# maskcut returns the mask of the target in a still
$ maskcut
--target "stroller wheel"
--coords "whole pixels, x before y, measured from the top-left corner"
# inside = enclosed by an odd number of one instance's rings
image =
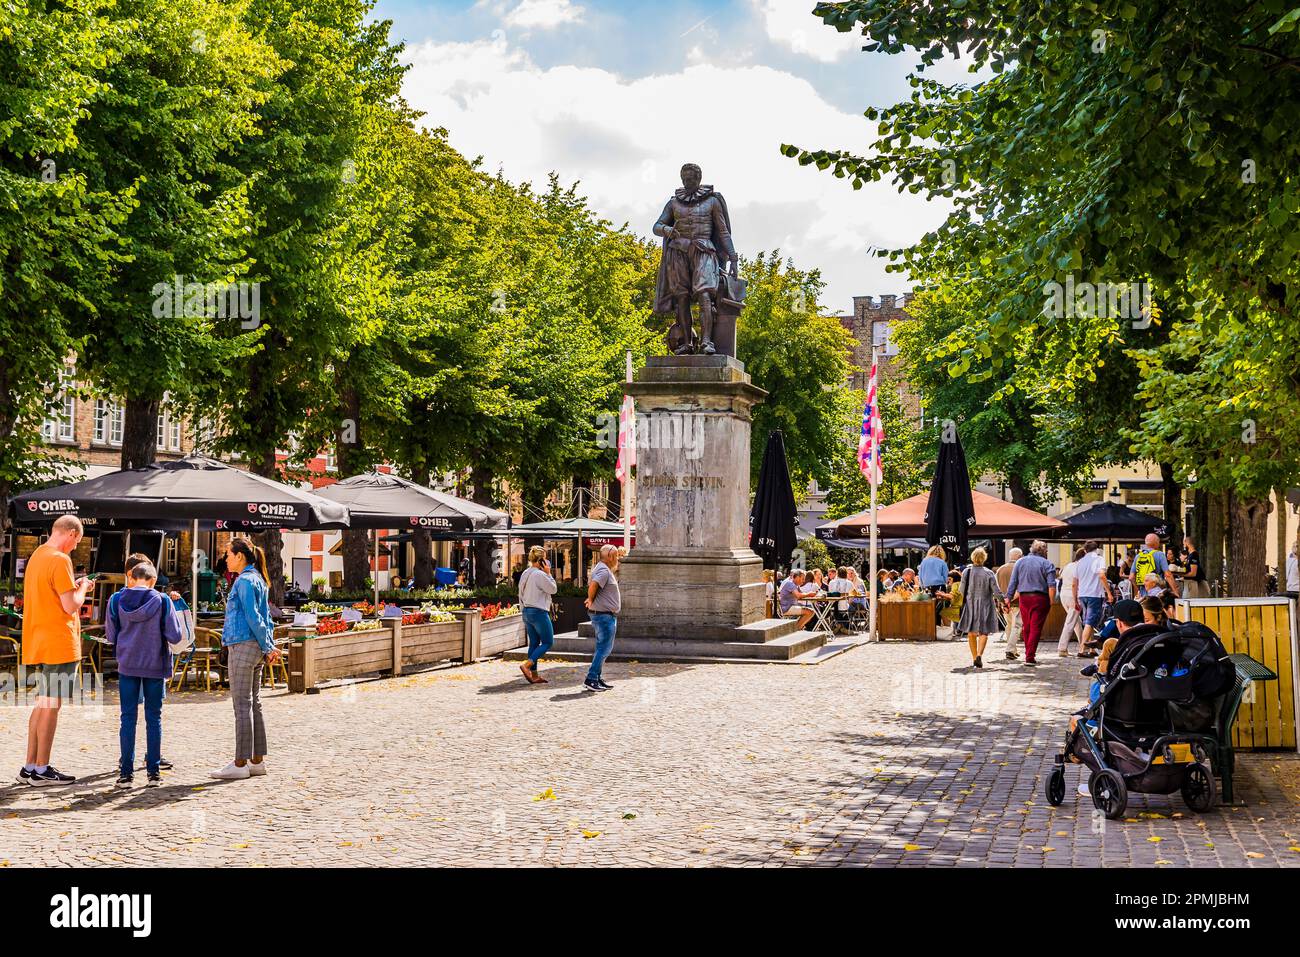
[[[1203,763],[1194,763],[1189,765],[1181,788],[1182,797],[1189,808],[1199,814],[1208,811],[1215,806],[1217,796],[1213,776]]]
[[[1065,775],[1062,765],[1056,765],[1048,776],[1045,787],[1046,797],[1049,803],[1054,806],[1060,806],[1064,800],[1065,790]]]
[[[1093,773],[1089,783],[1090,791],[1095,807],[1109,819],[1118,819],[1124,814],[1127,804],[1127,788],[1121,775],[1112,769],[1106,768]]]

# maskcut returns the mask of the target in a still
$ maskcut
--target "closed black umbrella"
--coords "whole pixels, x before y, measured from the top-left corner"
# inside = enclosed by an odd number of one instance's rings
[[[779,566],[788,566],[795,546],[798,525],[795,499],[789,475],[783,437],[781,430],[772,430],[766,445],[756,493],[750,516],[750,548],[763,558],[765,568],[773,569]]]
[[[951,441],[942,441],[925,513],[926,541],[932,545],[940,545],[964,558],[967,548],[969,532],[976,522],[972,491],[963,448],[958,437],[954,434]]]

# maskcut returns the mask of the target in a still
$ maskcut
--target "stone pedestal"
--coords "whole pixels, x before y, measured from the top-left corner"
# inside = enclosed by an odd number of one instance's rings
[[[767,393],[751,384],[742,364],[730,356],[653,356],[626,391],[634,397],[638,413],[637,508],[636,545],[622,563],[619,576],[623,606],[618,629],[618,642],[630,639],[754,640],[751,630],[737,631],[764,618],[765,598],[761,560],[748,546],[749,487],[751,410]]]

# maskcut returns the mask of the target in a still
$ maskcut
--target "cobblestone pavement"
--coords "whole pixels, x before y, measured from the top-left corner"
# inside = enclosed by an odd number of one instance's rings
[[[580,691],[581,666],[555,663],[547,686],[526,686],[513,664],[497,661],[333,689],[311,696],[270,693],[265,703],[272,751],[268,776],[240,782],[211,782],[204,773],[228,759],[233,736],[227,698],[199,693],[173,695],[164,709],[164,754],[177,764],[159,789],[114,790],[117,722],[113,692],[106,707],[64,711],[55,764],[83,778],[75,787],[55,790],[0,783],[0,865],[474,865],[1013,866],[1151,865],[1300,866],[1300,763],[1294,755],[1252,755],[1240,760],[1239,791],[1247,804],[1197,817],[1175,797],[1133,796],[1127,820],[1097,825],[1089,801],[1074,794],[1078,771],[1069,772],[1066,804],[1054,810],[1042,798],[1042,780],[1069,714],[1085,696],[1076,661],[1050,657],[1036,671],[999,660],[978,674],[969,670],[963,645],[942,643],[867,645],[818,666],[611,664],[606,675],[616,690],[595,696]],[[0,750],[18,771],[28,711],[0,707]]]

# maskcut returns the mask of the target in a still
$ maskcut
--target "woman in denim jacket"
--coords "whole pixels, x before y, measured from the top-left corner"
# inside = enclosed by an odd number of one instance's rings
[[[264,664],[278,660],[280,653],[273,643],[274,626],[269,610],[265,560],[260,549],[243,537],[231,541],[227,555],[227,566],[236,576],[227,599],[222,641],[228,653],[228,672],[236,726],[235,759],[225,767],[210,774],[214,779],[237,780],[266,774],[264,756],[268,752],[259,692]]]

